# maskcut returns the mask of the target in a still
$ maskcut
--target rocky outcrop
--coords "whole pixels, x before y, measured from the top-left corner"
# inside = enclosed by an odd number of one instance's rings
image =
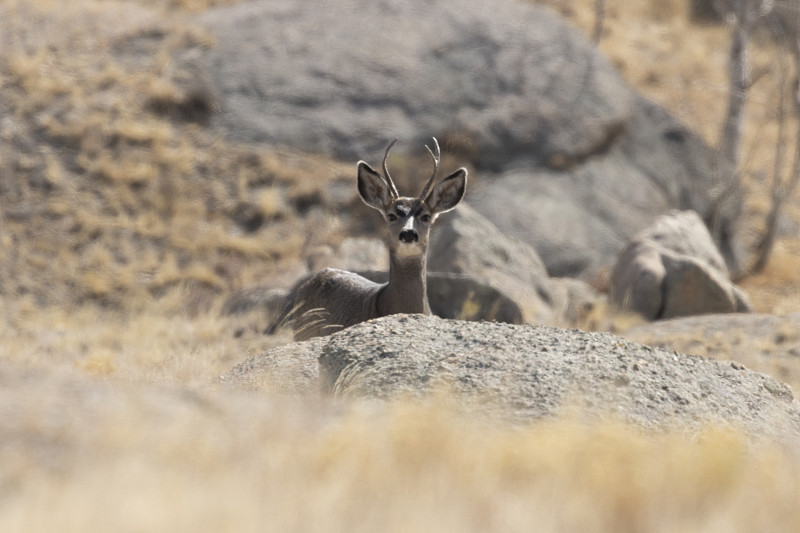
[[[736,190],[724,206],[713,196],[717,180],[727,177],[713,151],[666,112],[633,92],[614,68],[581,33],[544,8],[517,1],[347,0],[320,3],[313,9],[291,0],[267,0],[238,3],[211,10],[200,19],[214,34],[216,46],[200,55],[192,69],[200,69],[220,104],[210,123],[225,135],[249,142],[289,146],[351,160],[375,160],[393,136],[419,148],[435,134],[443,141],[444,152],[472,159],[484,185],[468,192],[471,205],[504,232],[529,244],[539,253],[550,276],[592,279],[608,271],[629,238],[669,208],[693,209],[709,220],[716,205],[714,237],[729,264],[737,263],[734,225],[739,209]]]
[[[202,19],[218,41],[204,61],[222,105],[213,121],[229,135],[242,140],[301,147],[309,151],[331,153],[348,160],[381,154],[388,139],[399,137],[411,145],[425,143],[434,134],[458,133],[472,140],[480,166],[502,170],[511,160],[546,161],[553,157],[574,161],[596,152],[619,134],[635,108],[636,97],[620,76],[578,31],[548,10],[512,1],[487,3],[476,0],[454,3],[443,0],[350,0],[317,4],[314,9],[290,0],[246,2],[209,11]]]
[[[635,236],[620,255],[611,277],[611,301],[621,308],[639,313],[650,320],[708,313],[725,313],[750,311],[747,295],[730,281],[726,265],[701,219],[694,211],[670,213],[657,219],[654,224]]]
[[[223,376],[222,381],[231,385],[253,383],[250,368],[264,373],[265,361],[280,365],[280,360],[291,361],[319,362],[318,384],[325,393],[340,397],[378,399],[426,396],[446,390],[477,415],[482,414],[524,423],[571,409],[588,416],[608,416],[648,428],[686,427],[693,430],[708,424],[729,425],[760,435],[800,437],[800,410],[789,388],[767,376],[749,370],[737,363],[716,361],[636,344],[614,335],[546,327],[446,320],[418,315],[395,315],[359,324],[325,338],[290,345],[261,354]]]
[[[526,243],[507,236],[468,205],[462,204],[458,209],[441,218],[431,235],[428,265],[429,271],[458,273],[483,282],[495,288],[512,300],[523,310],[525,321],[533,323],[550,323],[553,317],[553,299],[547,273],[541,259],[533,248]]]

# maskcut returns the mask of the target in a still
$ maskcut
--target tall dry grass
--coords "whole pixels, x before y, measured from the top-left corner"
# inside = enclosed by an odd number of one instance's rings
[[[549,532],[796,531],[800,520],[800,458],[797,451],[768,443],[751,443],[729,430],[711,428],[697,436],[644,434],[616,423],[588,424],[564,418],[513,429],[471,418],[442,399],[429,403],[402,402],[386,406],[350,405],[335,411],[316,402],[203,391],[144,389],[121,383],[98,383],[59,374],[40,381],[60,396],[51,399],[42,390],[3,383],[2,495],[0,499],[0,528],[6,532],[83,531],[351,531],[538,531]],[[7,418],[13,407],[20,419]]]

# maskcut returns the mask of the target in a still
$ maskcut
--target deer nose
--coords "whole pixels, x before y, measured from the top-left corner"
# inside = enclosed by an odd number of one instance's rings
[[[399,236],[400,242],[407,243],[418,242],[419,238],[418,232],[412,229],[408,229],[400,232]]]

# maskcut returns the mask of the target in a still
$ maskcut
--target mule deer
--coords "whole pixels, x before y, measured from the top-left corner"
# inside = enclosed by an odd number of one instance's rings
[[[362,160],[357,163],[358,192],[365,204],[381,213],[388,226],[387,242],[390,259],[389,282],[382,284],[375,283],[357,274],[339,269],[327,268],[303,279],[291,290],[281,314],[268,330],[271,334],[284,322],[291,321],[296,341],[326,335],[364,321],[396,313],[430,313],[426,290],[426,258],[430,227],[439,215],[455,208],[464,196],[467,179],[467,169],[460,168],[433,186],[439,168],[441,155],[437,140],[433,138],[434,150],[425,145],[433,162],[433,172],[418,197],[401,197],[388,171],[387,158],[397,139],[391,142],[385,150],[382,164],[383,177]]]

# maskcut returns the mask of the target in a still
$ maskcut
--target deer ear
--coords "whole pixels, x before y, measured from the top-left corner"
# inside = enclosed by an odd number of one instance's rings
[[[427,204],[436,215],[452,210],[462,199],[465,193],[467,180],[467,169],[461,168],[456,171],[445,178],[436,185],[426,200]]]
[[[359,161],[357,166],[358,172],[358,189],[360,197],[365,204],[381,212],[385,212],[391,203],[391,195],[388,185],[384,179],[364,161]]]

